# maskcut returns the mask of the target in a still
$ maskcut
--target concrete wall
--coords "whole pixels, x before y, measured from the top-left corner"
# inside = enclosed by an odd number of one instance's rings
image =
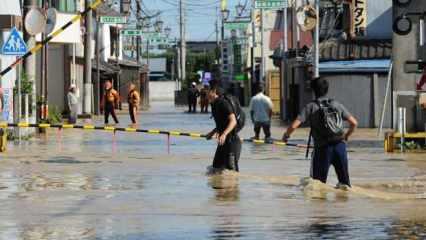
[[[156,81],[154,82],[150,82],[150,100],[153,101],[173,101],[174,99],[174,94],[176,86],[174,81],[166,81],[162,82]]]
[[[54,106],[58,107],[60,111],[64,110],[65,98],[66,91],[64,90],[65,86],[65,78],[64,74],[65,70],[65,60],[64,56],[65,52],[64,45],[62,44],[49,44],[48,65],[48,98],[49,106]],[[41,73],[40,68],[41,64],[40,57],[40,52],[37,53],[36,74],[36,88],[39,96],[40,94],[40,85]]]

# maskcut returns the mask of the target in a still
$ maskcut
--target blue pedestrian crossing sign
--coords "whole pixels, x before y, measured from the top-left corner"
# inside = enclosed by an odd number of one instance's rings
[[[16,28],[13,28],[10,33],[8,37],[6,42],[3,44],[2,49],[2,54],[5,55],[21,56],[25,54],[27,51],[27,47],[25,42],[19,33]]]

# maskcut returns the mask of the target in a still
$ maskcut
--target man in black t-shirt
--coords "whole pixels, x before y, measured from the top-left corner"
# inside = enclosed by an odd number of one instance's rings
[[[208,91],[208,99],[211,104],[213,117],[215,121],[216,127],[207,135],[207,139],[215,138],[218,142],[218,145],[213,162],[213,170],[218,170],[220,171],[225,169],[230,170],[239,171],[238,162],[241,150],[241,141],[236,131],[237,122],[234,110],[230,102],[223,97],[223,90],[214,86]]]

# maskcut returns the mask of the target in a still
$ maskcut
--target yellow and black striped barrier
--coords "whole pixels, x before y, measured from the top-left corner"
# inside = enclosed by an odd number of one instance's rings
[[[18,64],[28,57],[34,54],[40,50],[43,46],[52,40],[52,39],[60,34],[67,28],[79,20],[89,12],[89,11],[94,10],[101,4],[103,0],[96,0],[96,1],[92,3],[89,7],[82,12],[81,12],[60,28],[55,31],[46,38],[31,49],[25,54],[22,56],[16,59],[17,60],[0,72],[0,77],[2,77],[11,70]]]
[[[0,128],[14,127],[23,128],[41,128],[45,129],[49,128],[68,129],[72,129],[95,130],[99,130],[117,132],[134,132],[152,134],[157,134],[173,136],[186,136],[196,138],[206,138],[206,135],[201,134],[197,133],[188,133],[176,131],[167,131],[155,129],[140,129],[128,127],[101,126],[97,126],[88,124],[84,125],[64,124],[58,124],[38,123],[34,123],[36,124],[21,122],[23,123],[0,123]]]
[[[66,129],[98,130],[116,132],[127,132],[153,134],[172,136],[183,136],[195,138],[206,139],[208,135],[197,133],[184,132],[176,131],[168,131],[156,129],[140,129],[128,127],[101,126],[90,125],[90,124],[85,125],[63,124],[59,124],[37,123],[33,124],[24,122],[22,123],[0,123],[0,128],[14,127],[23,128],[41,128],[45,129],[49,128]],[[242,139],[243,142],[250,142],[256,144],[268,144],[280,146],[289,146],[301,148],[306,148],[309,146],[302,144],[298,144],[285,142],[277,140],[266,141],[264,140],[246,139]]]

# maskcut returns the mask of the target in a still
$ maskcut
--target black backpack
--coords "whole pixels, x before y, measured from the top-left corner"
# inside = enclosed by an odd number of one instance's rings
[[[239,102],[239,101],[236,97],[231,95],[226,94],[225,93],[224,98],[231,106],[235,115],[236,115],[237,125],[235,129],[237,133],[241,131],[244,128],[246,120],[246,116]]]
[[[331,141],[341,140],[344,133],[344,126],[343,122],[342,113],[332,104],[333,100],[331,99],[321,100],[322,101],[317,100],[315,101],[319,107],[319,116],[321,131],[321,135]]]
[[[318,111],[320,124],[319,124],[321,131],[320,131],[322,136],[327,139],[331,142],[342,140],[342,136],[344,135],[344,128],[342,115],[340,111],[332,104],[333,99],[327,99],[325,100],[315,100],[314,102],[318,105],[319,109]],[[309,134],[308,143],[308,147],[306,150],[306,158],[310,157],[309,156],[309,150],[311,141],[312,133],[312,122],[311,125],[311,130]]]

